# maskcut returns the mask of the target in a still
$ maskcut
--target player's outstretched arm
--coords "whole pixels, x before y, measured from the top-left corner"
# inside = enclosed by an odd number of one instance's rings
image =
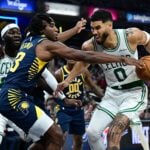
[[[64,89],[64,88],[68,87],[71,81],[78,75],[82,73],[83,70],[84,72],[84,70],[87,65],[86,63],[82,62],[77,62],[74,66],[69,75],[66,79],[58,84],[56,89],[55,92],[56,96],[60,91],[61,93]]]
[[[123,62],[129,65],[134,65],[138,67],[142,67],[144,65],[139,61],[137,60],[132,58],[128,58],[121,56],[109,55],[104,53],[92,51],[85,51],[77,50],[73,48],[68,47],[63,44],[59,42],[51,42],[47,40],[46,40],[43,42],[42,43],[46,48],[50,55],[63,57],[64,58],[71,59],[77,61],[83,61],[89,63],[102,63],[119,62]]]
[[[85,19],[81,18],[82,19],[78,21],[74,27],[65,31],[58,34],[58,40],[62,42],[66,41],[67,40],[73,36],[79,33],[86,28],[85,27],[87,21]]]

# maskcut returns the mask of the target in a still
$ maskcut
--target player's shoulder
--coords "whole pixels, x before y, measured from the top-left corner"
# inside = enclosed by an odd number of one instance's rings
[[[136,27],[131,27],[133,28],[128,28],[124,31],[126,31],[126,35],[128,39],[128,41],[132,43],[136,43],[138,38],[139,36],[140,38],[141,33],[142,33],[140,29]]]
[[[85,50],[91,50],[89,51],[94,50],[93,41],[92,43],[92,38],[88,39],[90,40],[85,41],[82,45],[82,49]]]
[[[140,29],[136,27],[132,27],[124,29],[127,31],[131,31],[129,30],[134,31],[139,31]]]
[[[134,35],[138,34],[138,32],[142,31],[138,28],[136,27],[132,27],[130,28],[125,29],[126,34],[129,36],[136,36]]]

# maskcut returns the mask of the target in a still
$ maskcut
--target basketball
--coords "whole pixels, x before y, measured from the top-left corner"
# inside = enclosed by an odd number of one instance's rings
[[[150,81],[150,56],[145,56],[139,59],[142,60],[144,62],[145,66],[144,68],[140,69],[136,67],[136,72],[138,77],[143,80],[146,81]]]

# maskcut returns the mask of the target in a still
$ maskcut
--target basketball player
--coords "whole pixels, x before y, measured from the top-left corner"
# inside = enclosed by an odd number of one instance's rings
[[[0,51],[0,89],[4,82],[4,81],[9,71],[9,70],[13,65],[13,63],[19,49],[22,39],[22,37],[19,26],[16,24],[12,23],[4,26],[1,31],[2,45]],[[60,41],[64,41],[68,39],[72,36],[76,34],[81,32],[84,28],[86,21],[87,20],[82,19],[78,21],[74,27],[59,34],[58,38]],[[6,126],[8,124],[13,128],[14,128],[16,132],[20,135],[21,138],[25,140],[24,134],[21,129],[20,129],[11,122],[4,117],[5,116],[0,115],[0,144],[2,141],[2,139],[5,134]],[[46,111],[44,104],[44,102],[42,96],[42,89],[40,89],[36,87],[36,88],[33,93],[30,89],[30,94],[32,93],[32,95],[36,100],[33,102],[37,105],[45,111]],[[48,71],[48,76],[50,76],[50,79],[53,80],[52,76],[48,70],[47,70],[43,73],[45,78],[45,75]],[[65,98],[65,96],[60,94],[59,98]]]
[[[13,64],[15,58],[19,49],[21,42],[22,38],[19,26],[17,24],[11,23],[12,24],[8,24],[2,28],[1,35],[2,41],[3,46],[1,46],[0,57],[0,71],[1,69],[0,76],[0,87],[2,86],[10,68]],[[74,35],[81,32],[85,27],[86,21],[85,19],[82,19],[78,21],[74,27],[59,34],[58,39],[58,40],[63,41],[67,40],[68,39]],[[14,124],[10,121],[5,118],[4,116],[0,115],[0,142],[1,144],[4,134],[5,136],[6,125],[9,124],[20,136],[24,141],[25,139],[25,135],[21,129],[20,129]],[[31,92],[33,97],[37,97],[36,101],[33,102],[37,105],[45,111],[46,111],[44,104],[42,92],[41,93],[40,87],[38,87],[33,91],[35,92]],[[48,75],[52,81],[53,80],[54,80],[52,76],[49,71]],[[47,74],[48,70],[47,70],[43,72],[44,77],[49,78],[44,74]],[[65,95],[60,94],[59,98],[65,98]],[[53,87],[55,82],[53,81]]]
[[[68,133],[73,135],[73,150],[81,150],[82,148],[82,136],[85,132],[85,125],[84,114],[84,110],[82,107],[78,107],[78,108],[74,106],[67,106],[59,101],[60,100],[57,100],[58,104],[56,107],[57,113],[58,124],[60,124],[64,134],[64,138],[65,140],[68,134]],[[77,99],[83,101],[84,95],[84,89],[86,85],[96,94],[100,97],[104,96],[103,95],[103,90],[96,85],[91,78],[91,74],[90,73],[86,68],[82,75],[80,75],[75,78],[69,85],[69,86],[64,89],[64,93],[68,99]],[[60,82],[66,79],[73,67],[76,62],[73,60],[67,60],[67,64],[62,67],[55,72],[55,76],[58,82]]]
[[[52,73],[50,72],[54,72],[54,65],[52,61],[48,63],[48,70],[46,68],[43,72],[41,76],[44,78],[40,78],[38,82],[36,87],[30,91],[30,96],[31,94],[34,98],[33,99],[33,103],[34,103],[44,110],[46,112],[49,114],[50,112],[46,110],[44,100],[44,89],[46,92],[47,88],[51,95],[56,88],[58,83],[55,79],[52,74]],[[83,29],[84,31],[85,27],[87,21],[85,19],[81,18],[81,20],[77,21],[76,25],[74,27],[67,30],[59,33],[57,37],[58,41],[64,42],[76,34],[79,34]],[[62,99],[66,98],[65,97],[65,95],[63,94],[59,94],[59,98]],[[44,80],[42,79],[45,78]],[[47,80],[46,82],[44,81]],[[27,30],[26,32],[28,32]]]
[[[13,66],[13,63],[19,49],[22,38],[19,26],[13,23],[8,25],[7,25],[3,28],[1,32],[2,44],[0,56],[0,91],[1,89],[1,88],[4,83],[6,77],[8,73],[11,66]],[[22,130],[20,129],[14,124],[8,120],[3,116],[0,113],[0,144],[1,144],[3,137],[4,136],[5,136],[6,125],[8,125],[15,129],[15,131],[19,134],[22,139],[24,139],[24,134]]]
[[[36,86],[36,83],[41,74],[42,70],[46,67],[46,64],[56,56],[60,56],[64,58],[77,60],[80,61],[85,61],[91,63],[96,63],[119,62],[126,63],[131,65],[135,65],[138,67],[143,67],[143,63],[135,59],[119,56],[115,56],[104,54],[97,52],[86,52],[78,51],[72,48],[70,48],[59,42],[57,42],[58,29],[56,28],[54,20],[47,14],[36,14],[32,19],[29,25],[29,34],[27,38],[22,42],[19,52],[16,57],[15,62],[8,75],[1,89],[0,94],[0,113],[12,121],[22,129],[23,129],[25,133],[30,135],[35,142],[36,143],[29,148],[32,150],[38,149],[45,150],[50,150],[48,149],[58,150],[62,148],[63,142],[63,135],[60,129],[48,115],[42,111],[39,107],[34,104],[30,102],[30,98],[27,94],[28,91]],[[77,100],[71,103],[78,106]]]
[[[105,94],[100,103],[97,107],[93,115],[88,128],[87,131],[89,142],[92,150],[105,150],[104,144],[100,138],[100,136],[104,129],[108,126],[110,126],[108,137],[108,150],[120,150],[120,141],[122,133],[130,126],[128,125],[134,125],[134,128],[136,131],[141,130],[141,122],[139,118],[139,114],[146,108],[148,98],[147,97],[147,88],[143,82],[137,76],[135,72],[135,66],[129,66],[124,63],[107,63],[105,64],[101,64],[106,78],[107,86]],[[118,56],[125,56],[125,57],[138,59],[137,46],[140,45],[147,45],[150,40],[150,37],[148,33],[137,28],[122,29],[118,29],[114,30],[113,25],[112,17],[110,13],[104,10],[98,10],[92,15],[90,24],[93,37],[87,41],[83,45],[83,51],[94,51],[101,52],[105,54],[112,54]],[[70,84],[68,83],[85,68],[85,67],[89,65],[83,62],[78,62],[75,66],[70,75],[64,82],[59,84],[57,91],[61,91]],[[148,144],[145,139],[142,144],[145,150],[148,150]]]

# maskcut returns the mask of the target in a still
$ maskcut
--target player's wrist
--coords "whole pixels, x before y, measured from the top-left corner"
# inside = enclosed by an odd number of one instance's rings
[[[64,103],[68,105],[68,99],[65,97],[63,100]]]
[[[64,79],[66,80],[64,81],[67,87],[73,79],[71,78],[66,78],[68,79]]]
[[[78,32],[78,26],[76,25],[72,28],[71,29],[73,33],[73,34],[77,34]]]
[[[124,56],[120,56],[120,62],[124,62],[122,63],[126,62],[126,57]]]

